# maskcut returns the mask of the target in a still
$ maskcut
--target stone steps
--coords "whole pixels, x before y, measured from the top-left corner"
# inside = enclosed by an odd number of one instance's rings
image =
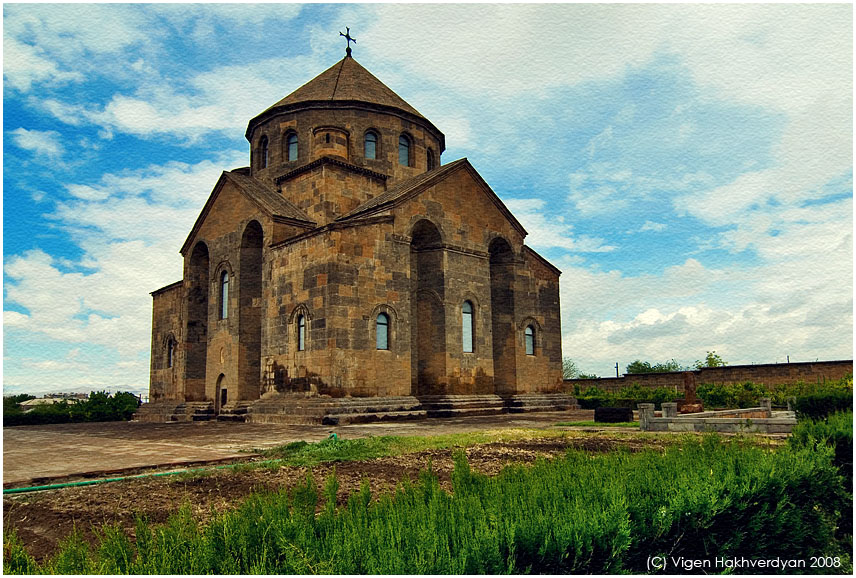
[[[258,423],[307,424],[319,424],[330,425],[379,421],[423,418],[427,416],[426,412],[420,408],[419,400],[410,396],[371,398],[308,398],[300,396],[282,395],[260,400],[254,403],[247,415],[247,421]]]
[[[229,403],[216,416],[212,402],[193,402],[179,403],[162,401],[144,404],[135,415],[135,420],[162,423],[212,420],[225,421],[303,425],[336,425],[425,418],[450,418],[544,411],[560,411],[580,408],[573,396],[559,393],[532,393],[502,397],[491,394],[480,394],[382,397],[374,398],[348,398],[310,397],[292,394],[279,394],[254,401],[241,401]]]
[[[511,396],[506,399],[506,404],[510,413],[521,413],[541,411],[563,411],[567,410],[580,409],[577,399],[570,395],[559,393],[528,393],[524,394],[516,394]]]
[[[237,402],[228,403],[221,408],[219,415],[216,416],[217,421],[245,422],[250,408],[254,402],[252,401],[239,401]]]
[[[500,396],[489,394],[470,394],[466,395],[446,395],[420,396],[421,407],[426,411],[428,417],[458,417],[502,414],[506,411],[504,400]]]
[[[146,422],[156,422],[160,423],[169,422],[206,421],[215,418],[213,402],[188,402],[178,403],[174,401],[143,404],[134,415],[134,420]]]

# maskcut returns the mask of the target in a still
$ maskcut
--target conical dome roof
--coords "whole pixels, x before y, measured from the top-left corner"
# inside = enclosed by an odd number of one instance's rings
[[[397,108],[424,119],[421,114],[362,66],[352,57],[346,57],[278,102],[272,108],[310,101],[360,101]]]
[[[392,108],[412,116],[441,134],[425,117],[362,66],[352,56],[347,56],[251,120],[247,130],[247,136],[255,125],[276,112],[292,110],[308,105],[323,106],[327,107],[339,104],[361,103],[388,109]]]

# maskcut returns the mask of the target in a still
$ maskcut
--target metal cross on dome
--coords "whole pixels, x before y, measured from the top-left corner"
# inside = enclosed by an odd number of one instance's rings
[[[351,52],[350,43],[352,42],[356,43],[356,39],[350,37],[349,31],[349,27],[346,27],[346,33],[341,33],[340,31],[340,36],[342,36],[346,38],[348,45],[346,49],[346,56],[350,57],[351,56]]]

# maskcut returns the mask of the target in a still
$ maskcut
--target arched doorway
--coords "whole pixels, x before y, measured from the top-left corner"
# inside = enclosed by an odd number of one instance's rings
[[[514,322],[515,305],[514,300],[514,256],[508,241],[498,236],[489,245],[490,263],[491,319],[495,393],[499,394],[516,392],[516,354]]]
[[[446,372],[446,340],[444,298],[445,287],[444,272],[444,253],[441,236],[436,226],[428,220],[420,220],[413,228],[411,246],[412,309],[411,314],[414,321],[411,325],[412,391],[414,395],[444,394],[443,382]]]
[[[185,333],[186,347],[184,390],[184,400],[189,401],[205,401],[205,389],[207,354],[207,345],[209,274],[209,252],[204,242],[198,242],[191,253],[188,267],[186,300],[187,312],[187,324]]]
[[[242,237],[240,252],[239,273],[239,363],[238,388],[236,400],[254,400],[260,396],[261,380],[261,317],[263,234],[261,225],[256,221],[251,221],[246,227]]]
[[[219,415],[229,400],[227,385],[225,381],[225,375],[221,373],[217,380],[215,394],[215,415]]]

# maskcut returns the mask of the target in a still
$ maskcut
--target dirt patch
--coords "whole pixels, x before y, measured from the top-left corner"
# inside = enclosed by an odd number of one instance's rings
[[[453,453],[461,450],[446,449],[426,451],[363,461],[321,465],[309,468],[286,466],[215,470],[206,475],[191,477],[181,474],[25,494],[4,496],[4,531],[13,529],[31,554],[41,561],[55,552],[58,544],[76,528],[91,542],[95,540],[96,531],[104,524],[118,524],[133,537],[136,516],[141,516],[153,523],[163,522],[183,504],[188,504],[197,518],[204,523],[215,514],[235,507],[252,491],[291,488],[312,476],[320,490],[328,476],[335,470],[339,483],[337,501],[341,504],[368,479],[373,495],[392,490],[403,479],[416,480],[420,472],[431,466],[443,487],[450,489],[453,466]],[[580,438],[550,438],[480,444],[466,448],[466,455],[473,470],[493,476],[508,464],[530,464],[540,457],[549,458],[561,455],[571,448],[597,452],[611,451],[620,447],[635,450],[645,447],[661,447],[662,442],[655,439],[614,438],[605,435]]]

